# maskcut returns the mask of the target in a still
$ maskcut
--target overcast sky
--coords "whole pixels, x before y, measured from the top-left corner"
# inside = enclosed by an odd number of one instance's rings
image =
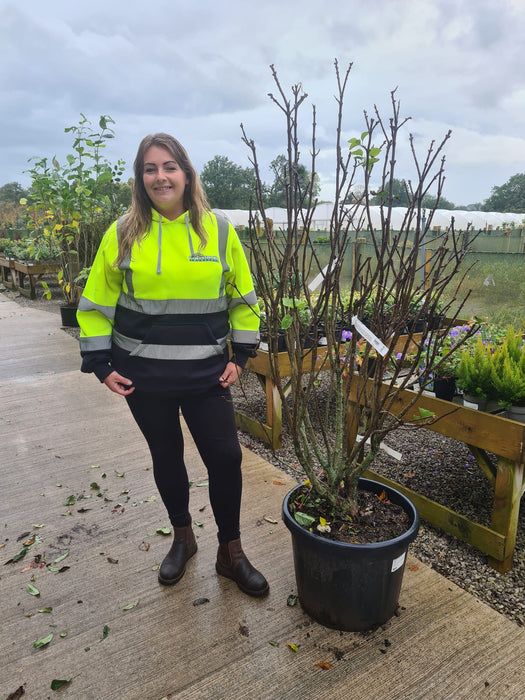
[[[260,160],[265,165],[283,151],[283,117],[266,94],[275,89],[269,66],[274,63],[284,87],[301,82],[317,112],[322,197],[329,198],[332,191],[335,96],[334,57],[343,65],[353,62],[344,127],[345,136],[359,135],[363,129],[363,109],[371,112],[375,103],[387,117],[391,91],[394,87],[419,149],[453,129],[448,147],[444,196],[458,205],[479,202],[489,197],[492,186],[504,184],[514,173],[525,172],[525,3],[521,0],[271,0],[158,0],[136,3],[125,0],[92,0],[76,3],[69,0],[0,0],[0,185],[14,181],[29,185],[28,159],[33,156],[63,159],[71,149],[71,138],[63,129],[77,122],[81,111],[96,123],[102,113],[115,119],[115,138],[106,154],[114,162],[121,157],[131,167],[139,141],[147,134],[163,130],[176,136],[186,147],[198,172],[214,155],[223,155],[239,165],[248,166],[248,152],[241,140],[240,122],[260,148]],[[397,177],[413,177],[407,151],[399,155]],[[306,132],[310,122],[310,107],[302,113]]]

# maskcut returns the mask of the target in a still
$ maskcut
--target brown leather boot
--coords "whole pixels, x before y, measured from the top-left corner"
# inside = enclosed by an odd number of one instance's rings
[[[220,543],[217,556],[216,569],[217,573],[235,581],[241,590],[251,596],[263,596],[268,592],[269,586],[264,576],[257,570],[253,567],[243,552],[240,539],[224,543]]]
[[[160,567],[158,577],[159,582],[163,585],[173,585],[181,579],[185,571],[185,563],[197,552],[197,545],[191,524],[185,527],[174,527],[174,539],[170,550],[164,559]]]

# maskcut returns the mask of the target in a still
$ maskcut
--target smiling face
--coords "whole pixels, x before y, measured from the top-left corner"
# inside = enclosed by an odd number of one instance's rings
[[[146,151],[144,156],[143,179],[144,187],[155,209],[168,219],[172,220],[180,216],[184,211],[183,199],[185,188],[188,183],[188,179],[185,173],[168,150],[157,146],[151,146]]]

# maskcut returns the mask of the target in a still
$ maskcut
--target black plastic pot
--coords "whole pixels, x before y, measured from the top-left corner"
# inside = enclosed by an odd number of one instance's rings
[[[288,503],[300,486],[296,487],[285,497],[282,514],[284,523],[291,533],[298,597],[302,607],[309,616],[326,627],[348,631],[367,630],[384,623],[394,615],[398,604],[408,546],[416,538],[419,527],[419,515],[413,504],[400,492],[368,479],[359,479],[359,488],[379,494],[385,490],[390,501],[400,505],[410,517],[410,527],[403,535],[391,540],[369,544],[353,544],[328,540],[310,532],[296,522],[288,507]]]
[[[64,305],[60,306],[60,310],[62,322],[62,326],[69,327],[79,327],[79,325],[76,317],[77,307],[76,305]]]
[[[436,398],[452,401],[452,400],[456,393],[456,381],[455,377],[445,378],[441,378],[435,377],[433,381],[433,385],[434,391]]]

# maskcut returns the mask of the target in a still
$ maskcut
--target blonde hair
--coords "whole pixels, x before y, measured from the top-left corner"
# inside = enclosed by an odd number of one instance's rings
[[[203,224],[203,216],[211,211],[197,173],[189,158],[187,153],[183,146],[173,136],[163,133],[158,133],[145,137],[140,143],[134,163],[134,181],[131,207],[122,220],[119,230],[119,249],[116,265],[120,264],[126,256],[130,255],[134,242],[139,243],[144,235],[149,231],[152,221],[152,203],[145,189],[143,181],[143,174],[145,153],[150,147],[155,146],[168,150],[179,166],[185,173],[188,180],[183,197],[184,208],[189,214],[190,223],[200,239],[199,251],[205,248],[207,241],[207,234]]]

